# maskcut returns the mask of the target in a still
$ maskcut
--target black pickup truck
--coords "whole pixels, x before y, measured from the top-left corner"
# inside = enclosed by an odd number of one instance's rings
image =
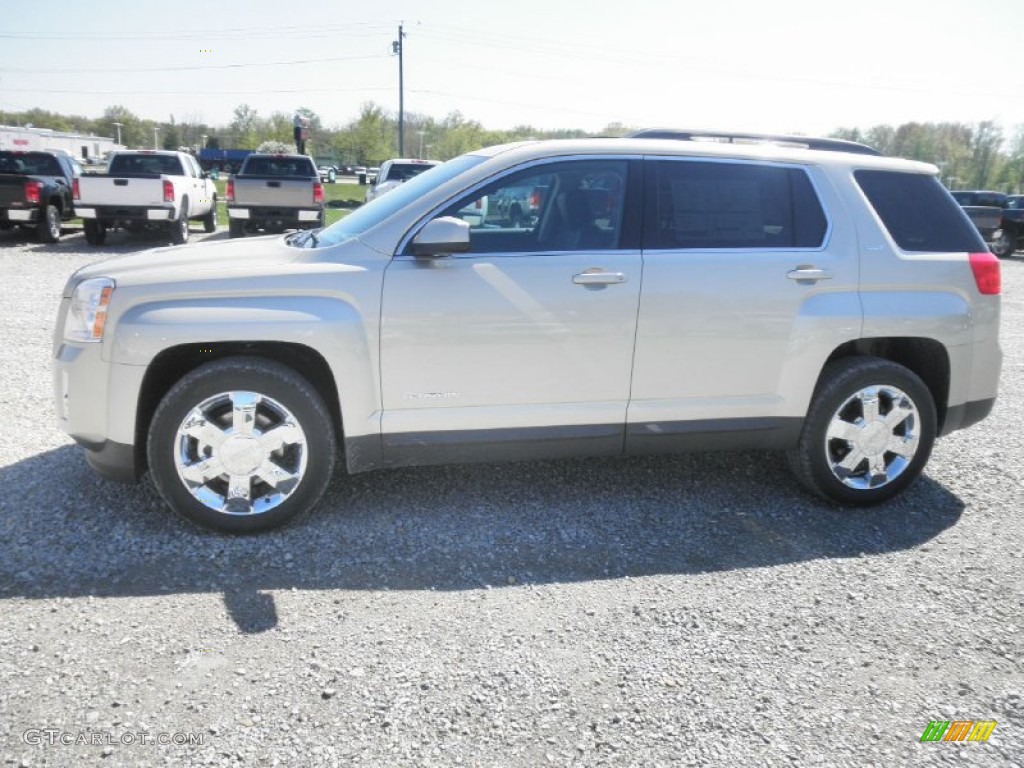
[[[61,223],[74,217],[73,202],[73,187],[82,172],[81,166],[68,154],[57,151],[5,151],[0,151],[0,230],[11,229],[15,224],[26,229],[34,229],[42,242],[57,243],[61,234]]]
[[[998,257],[1011,256],[1016,250],[1024,249],[1024,195],[1009,195],[1002,211],[999,230],[995,233],[991,248]]]
[[[1012,255],[1017,248],[1024,233],[1024,199],[1020,196],[1009,196],[999,192],[979,190],[959,190],[951,193],[975,225],[995,255],[1001,258]]]

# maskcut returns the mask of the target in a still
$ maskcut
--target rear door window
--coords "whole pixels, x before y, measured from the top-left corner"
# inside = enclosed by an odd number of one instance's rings
[[[654,205],[648,205],[644,241],[645,250],[821,248],[827,232],[827,219],[811,183],[803,169],[752,163],[709,162],[686,160],[656,160],[649,171],[648,198]]]
[[[935,176],[895,171],[860,170],[853,173],[856,180],[896,244],[903,250],[911,252],[980,252],[986,250],[985,244],[977,230]]]

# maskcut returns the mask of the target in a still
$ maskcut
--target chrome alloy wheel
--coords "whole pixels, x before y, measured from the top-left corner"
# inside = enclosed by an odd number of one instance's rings
[[[232,515],[256,515],[273,509],[285,501],[299,486],[307,468],[308,453],[306,436],[298,421],[288,409],[272,398],[248,391],[232,391],[218,394],[203,401],[185,416],[176,433],[174,456],[178,476],[185,487],[198,501],[211,510]]]
[[[900,476],[912,462],[919,448],[921,424],[921,416],[913,400],[903,390],[890,386],[870,386],[862,389],[847,399],[832,416],[825,434],[825,448],[827,461],[834,477],[848,487],[859,490],[877,488],[888,484]]]

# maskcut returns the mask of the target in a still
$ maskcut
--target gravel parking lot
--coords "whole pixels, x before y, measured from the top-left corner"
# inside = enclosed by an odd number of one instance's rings
[[[801,493],[778,455],[754,453],[426,468],[337,477],[317,511],[286,531],[239,539],[197,530],[168,512],[148,483],[124,487],[101,480],[55,425],[50,389],[50,341],[61,288],[71,271],[100,257],[156,245],[115,233],[103,249],[91,249],[78,232],[49,247],[16,233],[0,232],[5,334],[0,350],[0,413],[5,428],[0,453],[0,751],[4,766],[335,766],[863,766],[1024,764],[1024,522],[1024,453],[1024,259],[1004,261],[1003,384],[995,415],[980,425],[939,442],[925,478],[899,500],[869,512],[842,513]],[[997,720],[988,743],[920,743],[929,720]]]

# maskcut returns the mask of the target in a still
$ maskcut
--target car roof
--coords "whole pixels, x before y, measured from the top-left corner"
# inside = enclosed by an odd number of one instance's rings
[[[830,165],[883,170],[899,170],[918,173],[937,174],[937,166],[923,162],[885,156],[759,143],[727,143],[719,141],[687,140],[660,138],[585,138],[581,139],[555,139],[512,143],[484,148],[470,154],[492,158],[502,156],[503,161],[525,160],[529,158],[610,154],[672,156],[717,159],[745,159],[809,165]]]

